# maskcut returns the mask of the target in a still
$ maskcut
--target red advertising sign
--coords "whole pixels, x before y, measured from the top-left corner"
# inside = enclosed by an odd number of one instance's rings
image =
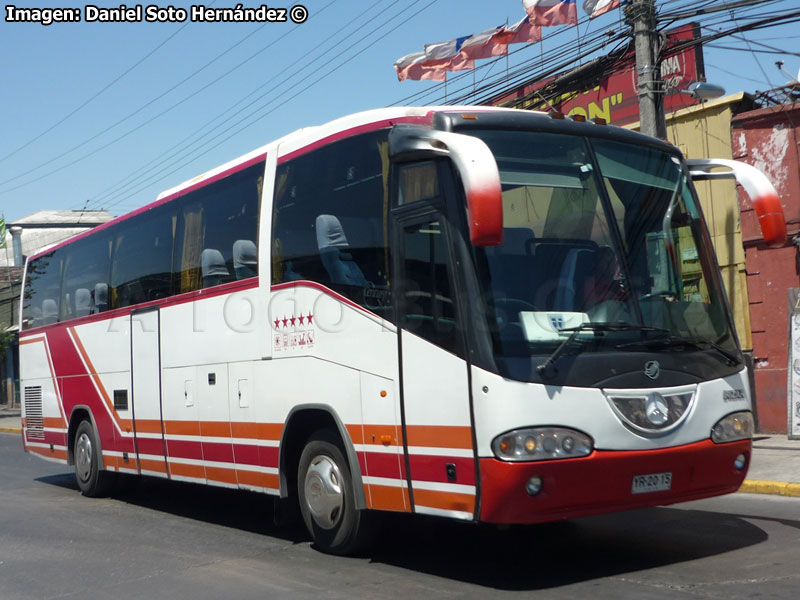
[[[632,52],[621,59],[612,74],[603,78],[592,87],[592,81],[583,89],[574,88],[567,91],[561,91],[553,98],[554,85],[564,74],[521,86],[491,101],[493,106],[507,106],[535,110],[549,110],[551,106],[566,114],[580,114],[589,119],[599,117],[616,125],[623,125],[639,121],[639,102],[637,94],[637,79],[634,56]],[[667,32],[667,45],[661,65],[661,76],[664,83],[664,108],[666,113],[699,103],[689,95],[681,92],[695,82],[705,80],[702,50],[701,44],[687,46],[682,49],[676,47],[699,37],[699,24],[692,23]],[[537,94],[537,90],[548,99],[549,105]]]

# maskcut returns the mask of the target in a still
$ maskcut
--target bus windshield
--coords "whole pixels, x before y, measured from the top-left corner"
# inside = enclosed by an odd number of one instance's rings
[[[493,130],[470,130],[490,147],[497,161],[503,189],[504,240],[501,246],[473,249],[496,361],[517,357],[545,359],[568,338],[582,352],[635,352],[675,346],[697,350],[715,349],[730,361],[739,358],[711,245],[687,176],[677,155],[648,146],[610,140],[552,133]]]

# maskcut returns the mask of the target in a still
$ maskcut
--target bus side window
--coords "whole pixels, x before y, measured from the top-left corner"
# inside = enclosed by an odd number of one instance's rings
[[[390,319],[388,228],[388,174],[389,165],[385,130],[344,139],[280,164],[276,174],[272,228],[272,284],[303,280],[315,281],[326,286],[386,319]]]
[[[23,329],[54,323],[58,321],[59,315],[59,303],[61,296],[61,285],[63,258],[64,254],[63,250],[56,250],[29,262],[27,270],[22,311]]]
[[[176,254],[173,268],[176,293],[183,293],[257,276],[258,272],[257,247],[259,208],[263,177],[264,162],[258,163],[190,193],[179,201],[179,216],[176,227]]]
[[[107,283],[109,276],[111,236],[105,232],[99,232],[71,244],[65,248],[63,292],[61,304],[61,319],[85,316],[100,312],[95,302],[94,293],[96,286]]]
[[[168,297],[172,292],[171,279],[171,269],[174,223],[174,208],[169,205],[164,205],[120,224],[116,229],[110,278],[111,308],[119,308]]]

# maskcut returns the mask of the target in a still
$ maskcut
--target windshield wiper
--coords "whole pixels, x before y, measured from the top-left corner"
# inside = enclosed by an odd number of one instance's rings
[[[597,333],[601,333],[615,331],[642,331],[661,332],[668,333],[668,330],[660,328],[647,326],[638,325],[622,322],[618,322],[596,323],[589,322],[573,327],[559,329],[559,332],[569,331],[572,334],[562,342],[547,359],[536,368],[538,374],[545,376],[548,370],[565,351],[581,332],[590,331]]]
[[[669,347],[686,346],[690,346],[701,350],[710,348],[715,350],[724,357],[729,365],[736,365],[741,363],[739,356],[731,352],[710,339],[699,337],[682,337],[671,334],[664,337],[625,343],[617,345],[616,348],[621,348],[639,345]]]

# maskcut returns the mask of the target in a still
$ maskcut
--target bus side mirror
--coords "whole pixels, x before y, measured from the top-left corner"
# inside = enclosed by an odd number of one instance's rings
[[[769,246],[781,246],[786,240],[786,222],[779,197],[774,187],[764,174],[758,169],[746,163],[738,161],[723,159],[711,159],[699,158],[686,160],[692,179],[697,180],[709,180],[727,178],[734,178],[745,190],[750,198],[758,218],[764,241]],[[711,172],[711,168],[724,167],[730,170],[723,172]]]
[[[461,180],[465,192],[469,223],[470,242],[475,246],[489,246],[500,245],[503,240],[503,218],[502,193],[498,168],[492,152],[482,140],[471,136],[431,129],[427,127],[415,125],[396,125],[391,131],[389,137],[389,155],[392,162],[403,162],[441,157],[450,157]]]

